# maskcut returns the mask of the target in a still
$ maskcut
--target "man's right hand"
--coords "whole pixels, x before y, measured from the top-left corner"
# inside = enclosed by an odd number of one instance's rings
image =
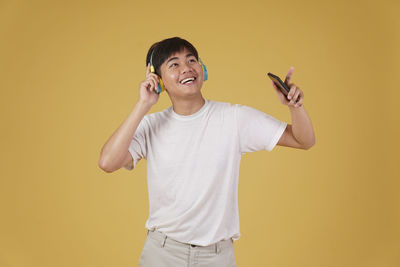
[[[152,106],[157,102],[159,98],[159,94],[156,92],[158,87],[159,79],[158,75],[150,71],[150,63],[149,63],[146,70],[146,78],[140,85],[140,101],[151,106]]]

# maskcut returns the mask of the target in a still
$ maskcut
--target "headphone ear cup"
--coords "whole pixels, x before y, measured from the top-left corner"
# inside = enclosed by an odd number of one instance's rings
[[[208,78],[208,74],[206,66],[202,63],[201,64],[203,70],[204,80],[205,82]]]
[[[163,82],[161,78],[159,78],[158,88],[157,93],[159,94],[163,91],[165,90]]]

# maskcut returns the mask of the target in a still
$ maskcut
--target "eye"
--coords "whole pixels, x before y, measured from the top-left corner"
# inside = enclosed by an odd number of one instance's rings
[[[192,62],[196,62],[196,59],[193,58],[188,61]]]
[[[178,65],[177,63],[173,63],[169,66],[172,67],[174,67]]]

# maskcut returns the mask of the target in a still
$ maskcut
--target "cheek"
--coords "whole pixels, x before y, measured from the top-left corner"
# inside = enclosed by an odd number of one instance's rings
[[[200,76],[204,78],[204,75],[202,67],[199,65],[196,69],[196,70],[199,75]]]
[[[174,87],[177,82],[178,78],[175,74],[167,74],[169,75],[165,75],[163,79],[164,84],[166,88],[169,88]]]
[[[172,73],[165,75],[165,79],[169,82],[176,82],[178,78],[178,76],[176,74]]]

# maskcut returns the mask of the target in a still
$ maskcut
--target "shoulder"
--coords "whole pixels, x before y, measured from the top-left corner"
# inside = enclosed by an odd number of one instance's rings
[[[212,100],[208,100],[208,107],[206,112],[206,116],[211,117],[218,120],[218,121],[223,122],[226,118],[229,121],[235,117],[236,116],[235,112],[235,108],[234,104],[227,102],[218,101]]]
[[[148,125],[152,125],[157,124],[162,121],[165,121],[170,115],[170,109],[173,107],[168,107],[161,111],[147,114],[144,116],[143,121],[145,121]]]

